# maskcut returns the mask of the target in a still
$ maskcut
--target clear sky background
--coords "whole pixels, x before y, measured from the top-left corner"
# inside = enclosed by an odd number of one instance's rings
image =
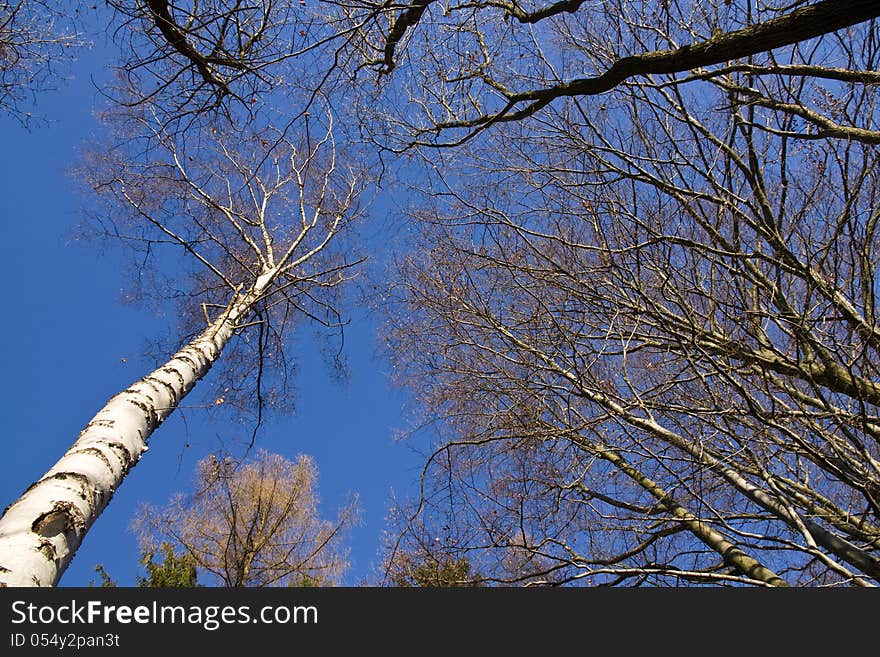
[[[114,47],[97,44],[67,69],[71,77],[60,89],[40,95],[35,112],[51,123],[26,130],[13,117],[0,116],[2,251],[0,275],[7,285],[0,328],[0,433],[4,456],[0,461],[0,505],[9,505],[64,453],[97,410],[112,396],[153,369],[148,343],[175,330],[176,323],[170,303],[164,313],[124,304],[129,256],[122,245],[105,247],[77,238],[88,198],[68,173],[82,144],[94,134],[99,82],[108,75]],[[343,583],[357,586],[375,574],[390,496],[413,490],[422,460],[394,436],[404,425],[404,393],[390,387],[376,337],[379,327],[367,308],[347,307],[352,323],[345,334],[351,377],[344,383],[336,381],[305,331],[298,347],[297,410],[294,416],[276,417],[263,428],[256,446],[291,457],[303,452],[313,457],[319,470],[318,488],[325,517],[331,517],[352,493],[361,496],[362,521],[349,539],[352,566]],[[209,412],[184,403],[153,435],[148,452],[126,479],[90,532],[59,585],[84,586],[98,579],[93,568],[100,562],[121,585],[134,585],[140,552],[129,525],[140,503],[164,504],[172,493],[188,490],[196,461],[234,437],[227,427],[212,421]]]

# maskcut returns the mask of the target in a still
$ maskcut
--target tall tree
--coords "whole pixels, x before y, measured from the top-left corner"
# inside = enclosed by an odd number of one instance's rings
[[[343,539],[357,517],[356,501],[349,503],[332,523],[319,516],[316,487],[317,471],[312,460],[304,455],[293,461],[261,450],[251,462],[237,462],[229,457],[210,456],[198,463],[193,495],[176,495],[165,508],[144,507],[135,522],[146,550],[153,553],[157,544],[180,549],[197,571],[225,586],[326,586],[337,584],[347,565]]]
[[[697,53],[843,3],[801,3],[779,10],[734,3],[664,3],[651,13],[640,3],[606,3],[599,9],[563,2],[527,30],[477,7],[464,22],[457,51],[414,40],[397,58],[420,72],[401,83],[422,104],[397,121],[399,144],[465,144],[453,154],[433,153],[433,181],[411,215],[423,225],[415,253],[403,264],[394,346],[402,379],[412,384],[428,417],[443,421],[424,476],[423,520],[413,522],[409,540],[422,545],[424,533],[448,537],[483,575],[504,583],[872,585],[880,581],[880,448],[878,444],[877,203],[878,193],[877,26],[861,15],[841,33],[787,31],[789,41],[727,52],[716,60],[690,60]],[[598,97],[574,70],[623,71]],[[437,30],[454,22],[453,16],[432,15]],[[638,68],[667,59],[683,66]]]
[[[605,534],[610,552],[596,568],[623,576],[780,584],[790,568],[798,580],[862,582],[876,575],[876,486],[873,263],[874,245],[872,146],[880,140],[875,105],[878,5],[874,0],[800,0],[778,7],[743,1],[663,2],[444,3],[324,2],[316,13],[293,2],[113,0],[118,34],[127,47],[118,101],[137,117],[126,142],[140,147],[105,159],[119,172],[94,178],[136,221],[109,231],[147,247],[174,243],[193,262],[190,319],[202,316],[204,330],[161,367],[107,403],[67,455],[0,518],[0,583],[54,584],[90,525],[144,448],[147,437],[214,362],[232,336],[249,377],[234,376],[216,398],[221,406],[236,397],[243,379],[262,409],[265,353],[279,354],[287,318],[305,314],[333,324],[326,300],[316,295],[338,283],[353,258],[323,259],[354,205],[360,183],[337,183],[332,134],[316,117],[330,84],[349,74],[346,102],[359,107],[362,133],[387,150],[467,145],[454,155],[426,152],[435,185],[415,216],[450,227],[425,231],[425,251],[404,277],[414,315],[401,321],[423,342],[398,341],[426,369],[469,376],[427,378],[425,397],[453,415],[453,439],[489,445],[485,409],[519,410],[518,425],[498,424],[498,431],[564,441],[539,467],[568,472],[572,451],[630,480],[634,501],[596,484],[565,508],[571,512],[602,496],[615,510],[644,511],[635,524],[660,511],[673,519],[628,549]],[[498,565],[521,572],[567,553],[562,579],[583,577],[584,555],[558,537],[576,522],[535,507],[531,531],[525,531],[526,500],[554,500],[534,494],[535,464],[515,450],[501,452],[512,476],[499,483],[494,466],[482,472],[511,524],[485,541],[510,548]],[[651,552],[661,538],[668,558],[645,557],[633,576],[621,572],[618,556]],[[271,106],[288,106],[293,88],[306,98],[271,130]],[[516,309],[535,302],[528,289],[547,306],[523,316],[492,305],[505,295]],[[721,566],[691,568],[691,553],[721,559]],[[455,402],[482,399],[475,424]],[[477,476],[471,461],[448,460],[457,475]],[[278,203],[288,193],[296,221],[282,221]],[[763,556],[752,555],[753,522],[761,526]],[[451,365],[446,357],[469,344],[474,348]],[[636,377],[627,367],[653,353]],[[423,296],[426,291],[447,295],[445,306]],[[559,545],[547,556],[533,547]]]
[[[324,121],[313,115],[304,118],[294,139],[269,127],[231,132],[210,128],[199,134],[167,133],[147,110],[122,127],[123,138],[93,159],[90,168],[91,183],[112,202],[110,230],[154,254],[161,244],[178,249],[177,268],[189,264],[189,272],[176,276],[179,283],[189,282],[187,317],[196,332],[165,363],[112,398],[88,424],[65,455],[6,510],[0,522],[0,583],[11,585],[55,585],[88,530],[133,465],[138,462],[154,429],[172,412],[229,346],[229,364],[237,368],[215,396],[216,405],[232,405],[247,396],[260,407],[286,395],[272,393],[270,369],[279,370],[278,385],[286,386],[285,353],[294,321],[308,317],[328,326],[339,326],[331,292],[345,280],[355,258],[335,248],[340,234],[358,213],[357,200],[364,178],[347,165],[338,165],[330,114]],[[130,136],[148,134],[146,143]]]
[[[108,92],[117,129],[85,168],[96,192],[112,200],[100,230],[142,250],[145,263],[168,245],[181,253],[168,286],[174,297],[186,299],[180,348],[168,361],[112,399],[85,428],[69,452],[5,511],[0,523],[0,585],[55,585],[91,524],[145,449],[149,435],[177,406],[225,350],[224,369],[212,398],[216,409],[249,409],[259,427],[265,407],[288,403],[288,338],[297,322],[306,317],[338,332],[342,322],[335,306],[336,290],[358,258],[337,248],[339,235],[360,210],[356,201],[365,181],[349,156],[338,164],[329,103],[310,73],[322,23],[298,3],[233,0],[207,3],[184,3],[147,0],[109,1],[110,14],[92,6],[121,46],[121,62],[115,91]],[[56,51],[71,42],[44,39],[60,14],[47,2],[2,4],[0,31],[3,77],[15,93],[36,91],[42,78],[29,75],[31,61],[51,70]],[[163,279],[157,276],[134,292],[155,295]],[[272,101],[287,109],[285,114],[272,111]],[[6,104],[18,98],[3,92]],[[141,269],[138,284],[147,279]]]

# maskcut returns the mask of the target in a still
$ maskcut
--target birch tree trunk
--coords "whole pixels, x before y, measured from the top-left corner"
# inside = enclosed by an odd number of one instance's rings
[[[274,271],[260,276],[249,292],[234,298],[225,311],[197,337],[172,356],[166,363],[109,400],[87,425],[73,445],[45,475],[27,489],[23,495],[6,509],[0,521],[0,586],[55,586],[89,529],[107,505],[126,475],[147,449],[149,436],[172,412],[218,359],[237,326],[248,316],[254,303],[271,283]]]

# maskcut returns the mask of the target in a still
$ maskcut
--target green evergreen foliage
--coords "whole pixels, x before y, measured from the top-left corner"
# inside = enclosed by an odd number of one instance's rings
[[[471,571],[471,565],[468,559],[462,558],[455,559],[448,557],[441,560],[430,556],[419,562],[407,557],[400,562],[400,567],[392,577],[393,585],[399,587],[428,587],[437,588],[478,587],[482,585],[479,576]]]
[[[141,563],[146,570],[146,577],[138,575],[137,582],[138,587],[161,588],[190,587],[197,586],[197,572],[195,560],[190,554],[177,555],[172,544],[168,542],[163,542],[156,548],[144,548]],[[161,561],[157,561],[157,556],[161,556]]]

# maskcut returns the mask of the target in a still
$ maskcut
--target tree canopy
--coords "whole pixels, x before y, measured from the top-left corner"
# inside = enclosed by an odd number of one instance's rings
[[[305,320],[341,333],[338,288],[358,274],[365,255],[381,263],[371,300],[388,321],[381,335],[398,383],[413,395],[414,441],[426,451],[418,498],[404,505],[387,571],[398,584],[456,583],[637,585],[873,586],[880,582],[880,333],[877,317],[878,199],[880,4],[868,0],[722,1],[378,2],[112,0],[100,15],[121,49],[105,115],[109,138],[80,167],[104,209],[94,213],[100,232],[129,244],[172,283],[148,292],[182,300],[180,341],[160,367],[111,398],[60,460],[0,518],[0,580],[53,584],[155,430],[216,362],[215,413],[236,407],[254,420],[253,447],[266,410],[286,407],[292,328]],[[334,538],[351,522],[351,508],[330,524],[316,518],[313,463],[284,463],[262,452],[254,465],[220,458],[200,462],[195,495],[141,517],[142,526],[184,549],[200,569],[228,586],[335,582],[344,566]],[[4,107],[44,85],[68,33],[45,37],[21,4],[0,4]],[[394,211],[407,227],[366,248],[349,227]],[[293,513],[296,535],[267,531]]]
[[[159,585],[163,581],[195,580],[198,572],[203,582],[216,581],[218,585],[230,587],[333,585],[338,583],[347,566],[345,536],[357,519],[356,500],[342,509],[334,522],[320,518],[316,488],[317,471],[312,460],[302,455],[294,461],[261,450],[252,461],[236,462],[230,457],[212,455],[200,461],[194,483],[194,493],[177,495],[163,508],[143,507],[134,524],[141,537],[150,585]],[[157,566],[152,560],[157,553],[163,553],[163,563]]]

